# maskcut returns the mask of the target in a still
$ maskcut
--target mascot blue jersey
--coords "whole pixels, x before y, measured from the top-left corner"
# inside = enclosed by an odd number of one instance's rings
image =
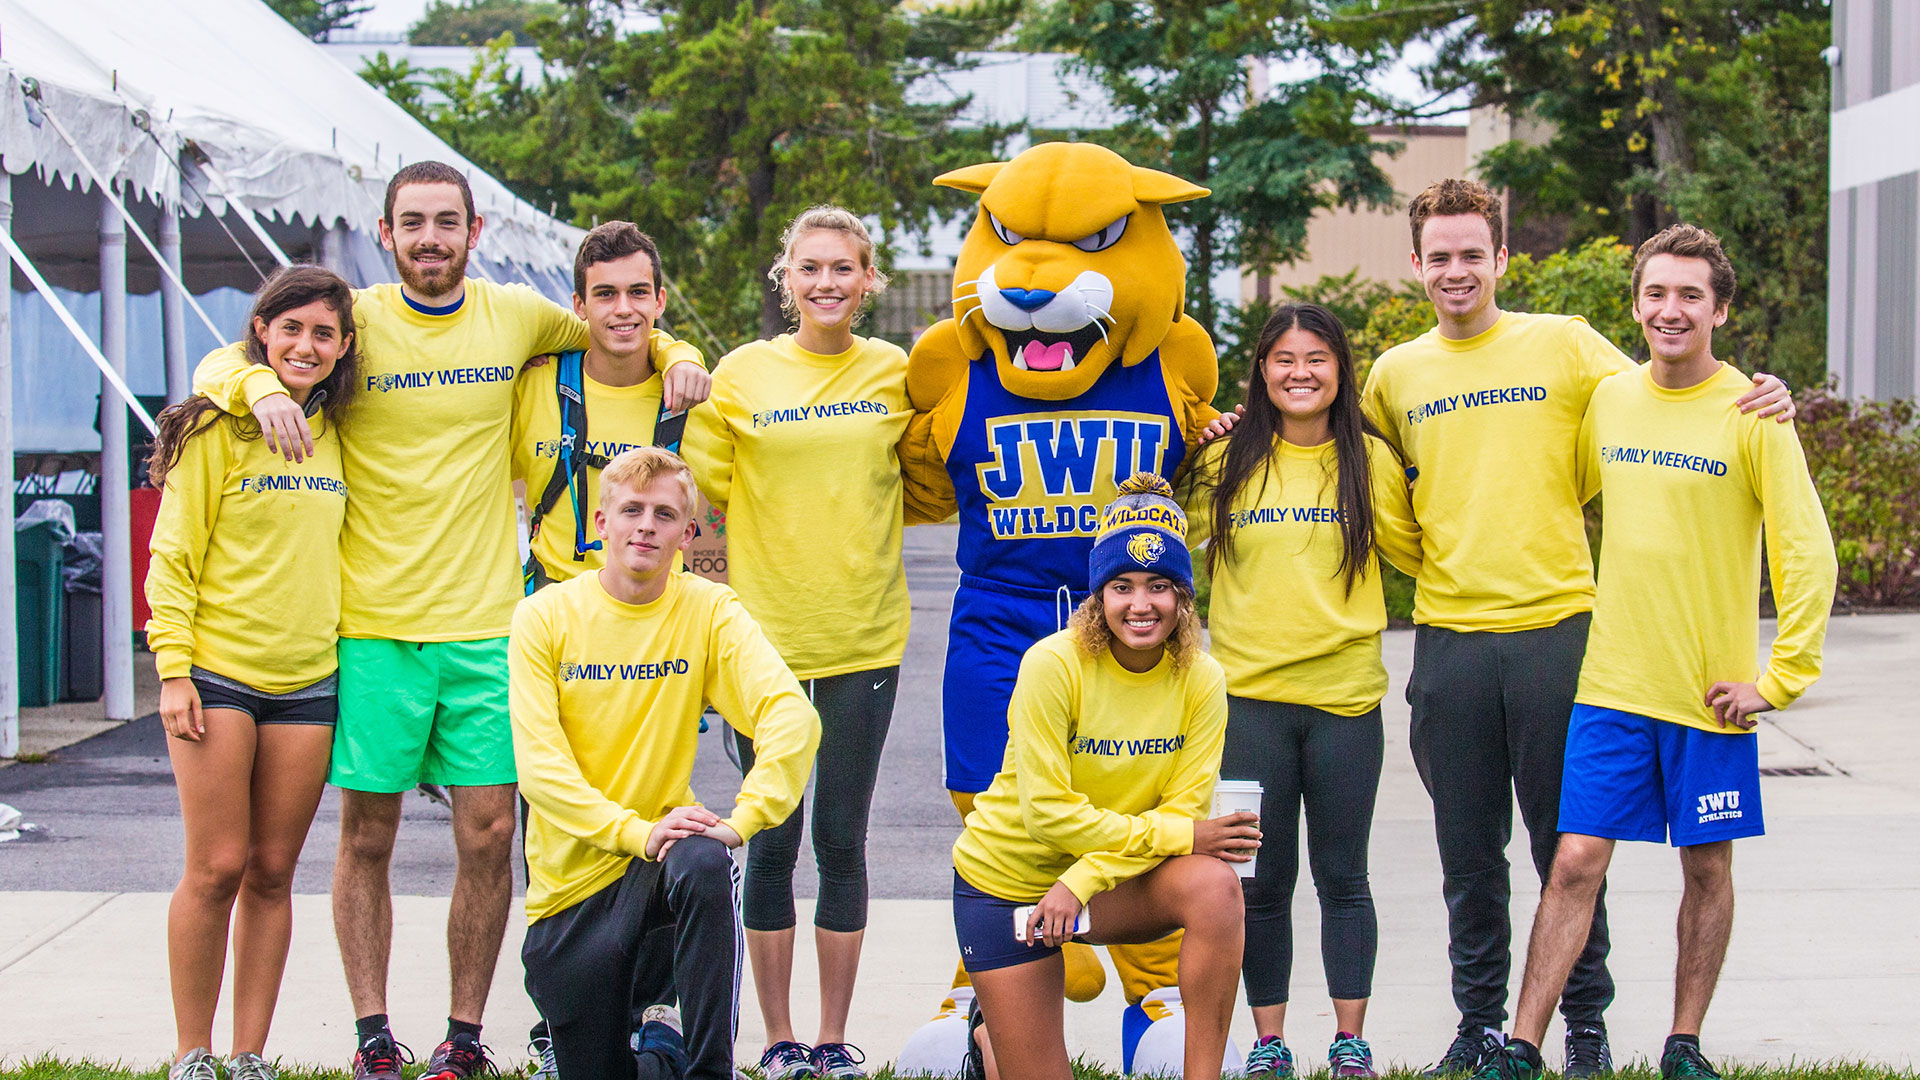
[[[992,353],[970,363],[963,416],[945,461],[959,510],[958,565],[964,574],[1029,589],[1052,590],[1065,586],[1080,595],[1087,587],[1089,558],[1100,511],[1127,477],[1144,470],[1171,477],[1185,456],[1186,445],[1156,350],[1136,365],[1115,364],[1083,394],[1062,401],[1040,401],[1011,394],[1001,384]]]

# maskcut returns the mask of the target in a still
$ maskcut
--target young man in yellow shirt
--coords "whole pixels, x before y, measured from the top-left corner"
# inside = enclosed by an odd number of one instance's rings
[[[1727,408],[1748,387],[1745,378],[1712,355],[1712,330],[1725,322],[1736,287],[1734,270],[1713,233],[1682,223],[1642,244],[1633,275],[1634,309],[1653,357],[1647,368],[1611,376],[1596,389],[1583,426],[1580,462],[1583,494],[1604,488],[1608,508],[1594,621],[1567,740],[1559,821],[1562,837],[1533,927],[1513,1035],[1475,1080],[1533,1080],[1543,1071],[1538,1046],[1586,929],[1617,840],[1668,841],[1679,850],[1685,885],[1679,913],[1673,1025],[1659,1062],[1664,1080],[1718,1080],[1699,1045],[1700,1029],[1725,956],[1733,915],[1732,843],[1763,832],[1756,739],[1757,713],[1788,706],[1817,678],[1837,571],[1830,531],[1795,431]],[[1763,534],[1779,625],[1768,664],[1759,670],[1757,594]]]
[[[676,364],[690,363],[705,369],[700,350],[657,327],[665,306],[660,257],[654,240],[629,221],[610,221],[595,227],[582,241],[575,260],[573,310],[588,325],[588,346],[574,361],[580,366],[577,383],[562,391],[559,384],[569,356],[523,369],[515,383],[511,438],[513,479],[525,483],[528,507],[538,509],[551,485],[556,487],[531,536],[531,589],[600,568],[605,558],[591,524],[598,504],[598,476],[610,459],[629,448],[654,444],[663,413],[666,372]],[[588,427],[575,435],[571,455],[565,441],[561,396],[577,390]],[[570,477],[568,463],[580,466]]]
[[[446,1037],[428,1058],[425,1080],[463,1080],[488,1069],[479,1028],[511,902],[516,777],[506,707],[507,631],[521,593],[508,445],[515,374],[529,356],[583,347],[588,334],[574,314],[525,287],[465,278],[469,252],[478,245],[483,224],[464,173],[443,163],[423,160],[398,170],[389,182],[380,232],[402,281],[356,291],[354,309],[363,364],[354,415],[341,431],[341,457],[350,498],[341,542],[340,707],[329,780],[342,789],[341,836],[332,893],[335,927],[356,1018],[355,1080],[398,1080],[403,1053],[388,1027],[386,995],[392,930],[389,872],[404,793],[427,781],[451,789],[457,864],[448,924],[450,1004]],[[270,448],[298,461],[314,448],[304,415],[271,372],[222,350],[202,361],[194,386],[232,415],[252,411]],[[698,364],[681,364],[666,379],[669,404],[704,395],[707,376]]]
[[[728,588],[673,569],[674,556],[694,539],[695,482],[683,461],[666,450],[644,446],[618,455],[602,473],[596,531],[606,547],[604,567],[535,593],[514,614],[510,653],[511,718],[522,793],[531,806],[527,835],[529,925],[523,948],[527,990],[549,1025],[559,1075],[617,1080],[732,1080],[742,941],[737,874],[729,850],[790,815],[804,790],[820,735],[818,716],[778,653]],[[724,818],[697,804],[690,783],[701,716],[706,700],[753,742],[757,753],[730,814]],[[661,1002],[632,1001],[637,973],[657,966],[656,950],[670,950],[673,981],[684,1015]],[[633,1010],[644,1005],[643,1024],[634,1032]]]
[[[1423,191],[1410,205],[1413,268],[1434,304],[1437,328],[1378,357],[1363,393],[1363,409],[1408,464],[1414,512],[1422,531],[1422,569],[1417,581],[1415,659],[1408,687],[1413,757],[1432,799],[1447,902],[1454,999],[1461,1016],[1455,1039],[1429,1075],[1467,1074],[1498,1049],[1505,1015],[1511,939],[1508,845],[1516,796],[1536,869],[1544,881],[1555,852],[1565,738],[1586,642],[1594,589],[1574,457],[1581,421],[1598,382],[1634,363],[1578,316],[1503,312],[1496,302],[1496,282],[1506,268],[1502,206],[1493,192],[1473,181],[1444,180]],[[1603,893],[1594,908],[1589,937],[1565,987],[1568,1077],[1590,1077],[1612,1071],[1603,1013],[1613,996]],[[1771,376],[1755,376],[1756,387],[1727,411],[1792,412],[1785,388]]]

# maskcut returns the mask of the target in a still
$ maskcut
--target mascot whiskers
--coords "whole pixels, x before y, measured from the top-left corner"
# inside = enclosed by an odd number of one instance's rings
[[[976,165],[942,175],[934,183],[979,194],[980,208],[956,261],[952,317],[930,328],[911,350],[907,383],[916,414],[901,448],[909,515],[919,521],[958,515],[960,584],[954,598],[943,690],[944,781],[963,816],[1001,767],[1007,739],[1006,710],[1021,658],[1030,645],[1059,629],[1087,593],[1089,557],[1101,509],[1135,471],[1172,477],[1217,412],[1209,405],[1218,380],[1216,353],[1206,331],[1184,313],[1186,265],[1164,218],[1162,206],[1205,197],[1209,191],[1169,174],[1132,165],[1113,151],[1092,144],[1045,143],[1005,161]],[[1183,1038],[1176,983],[1177,940],[1109,949],[1128,1003],[1122,1027],[1128,1071],[1178,1071]],[[964,1003],[972,997],[963,970],[940,1016],[914,1036],[898,1060],[900,1070],[956,1073],[965,1045]],[[1104,989],[1105,973],[1089,946],[1068,947],[1068,997],[1089,1001]],[[1238,1065],[1238,1049],[1228,1046],[1227,1062]]]

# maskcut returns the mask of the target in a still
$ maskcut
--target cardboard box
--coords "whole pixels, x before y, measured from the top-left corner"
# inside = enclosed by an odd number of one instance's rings
[[[717,583],[727,584],[726,517],[714,509],[703,495],[698,498],[695,513],[700,531],[684,554],[685,565],[691,571]]]

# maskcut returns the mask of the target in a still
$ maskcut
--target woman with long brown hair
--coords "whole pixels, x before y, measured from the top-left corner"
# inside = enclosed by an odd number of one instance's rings
[[[225,1073],[234,1080],[270,1080],[275,1074],[263,1053],[291,940],[291,879],[325,782],[336,715],[336,635],[340,606],[339,536],[348,492],[342,477],[337,432],[358,380],[351,293],[346,281],[318,266],[294,266],[278,272],[257,293],[243,341],[228,348],[271,370],[306,412],[315,448],[298,464],[269,449],[252,417],[232,417],[198,394],[161,412],[148,475],[164,493],[154,532],[146,591],[152,615],[146,630],[161,680],[161,716],[180,795],[187,863],[168,912],[168,951],[177,1036],[171,1080],[218,1080],[221,1064],[208,1052],[231,924],[234,941],[233,1039]]]
[[[1322,953],[1337,1022],[1328,1062],[1333,1076],[1374,1076],[1370,1046],[1361,1038],[1377,948],[1377,924],[1367,875],[1368,841],[1384,751],[1380,702],[1388,686],[1379,646],[1386,615],[1376,550],[1411,574],[1420,569],[1419,542],[1403,466],[1359,410],[1360,385],[1344,329],[1334,314],[1314,304],[1278,308],[1259,334],[1244,414],[1228,438],[1208,445],[1195,462],[1182,498],[1196,524],[1189,542],[1209,544],[1211,651],[1226,671],[1228,716],[1221,777],[1261,782],[1264,850],[1245,886],[1246,938],[1243,972],[1260,1039],[1248,1054],[1247,1076],[1261,1080],[1294,1075],[1293,1057],[1282,1039],[1292,959],[1291,902],[1299,867],[1299,819],[1304,801],[1310,865],[1322,908]]]

